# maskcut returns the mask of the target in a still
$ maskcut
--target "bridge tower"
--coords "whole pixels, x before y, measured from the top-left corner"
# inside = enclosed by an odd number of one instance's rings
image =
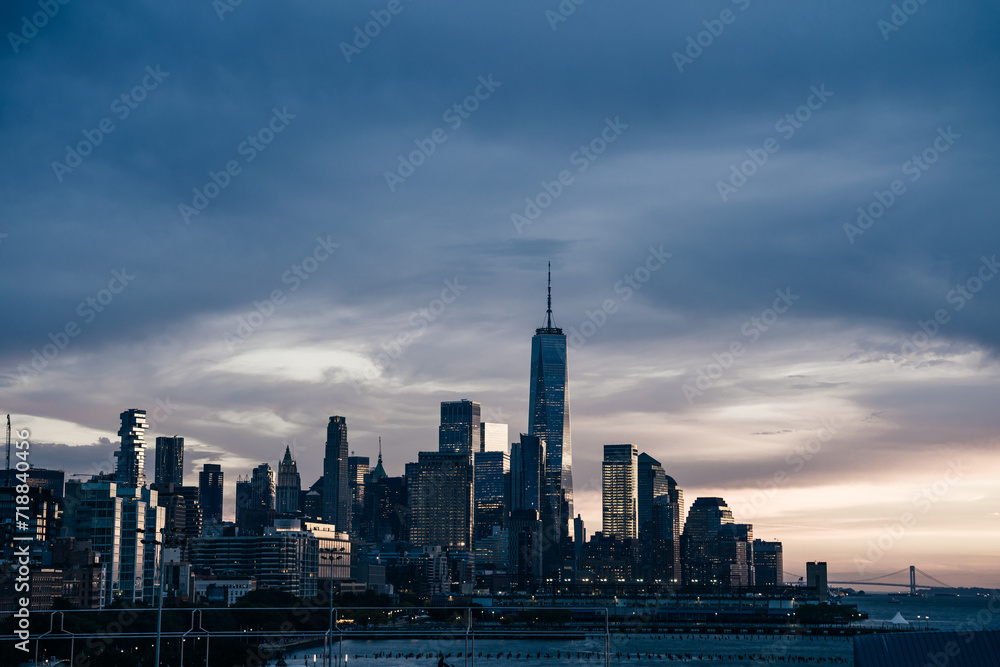
[[[910,586],[910,596],[917,596],[916,585],[916,568],[912,564],[909,568]]]

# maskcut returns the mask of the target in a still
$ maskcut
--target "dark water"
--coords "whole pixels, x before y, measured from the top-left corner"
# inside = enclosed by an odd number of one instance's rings
[[[827,665],[853,665],[853,645],[851,637],[782,637],[751,635],[641,635],[613,635],[611,641],[611,664],[658,665],[672,664],[747,667],[788,664]],[[863,626],[892,628],[891,620],[898,612],[916,629],[952,630],[973,627],[1000,627],[1000,600],[974,596],[952,597],[895,597],[898,603],[891,603],[888,594],[851,597],[848,602],[870,616]],[[476,665],[500,666],[573,665],[603,665],[604,636],[580,640],[529,640],[523,639],[477,640],[473,651]],[[450,664],[459,667],[473,663],[460,656],[465,650],[465,641],[421,640],[347,641],[343,642],[347,665],[392,667],[404,665],[436,665],[439,654],[443,653]],[[322,665],[322,649],[309,649],[287,658],[289,666]]]

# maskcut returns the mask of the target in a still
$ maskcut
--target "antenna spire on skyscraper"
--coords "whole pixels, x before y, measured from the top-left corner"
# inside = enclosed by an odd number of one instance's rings
[[[547,309],[547,321],[546,328],[552,328],[552,320],[551,297],[551,259],[548,262],[548,286]]]

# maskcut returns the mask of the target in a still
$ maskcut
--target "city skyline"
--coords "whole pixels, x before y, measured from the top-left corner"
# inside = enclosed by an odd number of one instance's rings
[[[29,39],[0,55],[10,108],[0,123],[5,152],[0,183],[8,212],[0,226],[2,302],[10,320],[0,345],[0,405],[33,434],[32,463],[73,472],[114,471],[121,411],[147,409],[146,449],[158,437],[183,437],[187,485],[204,463],[218,463],[226,473],[225,516],[232,518],[235,482],[265,460],[275,471],[287,444],[307,487],[319,477],[330,415],[349,420],[351,454],[375,460],[381,435],[386,472],[395,476],[438,442],[441,401],[480,402],[483,422],[508,424],[508,445],[528,430],[529,338],[544,321],[545,264],[552,259],[554,324],[566,333],[573,409],[573,506],[592,534],[600,524],[603,445],[629,442],[661,463],[691,504],[698,497],[722,497],[758,539],[782,541],[787,570],[813,560],[858,577],[915,565],[949,583],[1000,586],[1000,506],[998,285],[1000,233],[995,225],[997,6],[976,1],[967,12],[928,2],[896,26],[891,3],[849,2],[830,9],[739,1],[716,5],[585,4],[554,22],[541,7],[409,5],[357,54],[343,52],[372,7],[239,7],[221,17],[210,7],[133,5],[112,22],[95,8],[71,3]]]

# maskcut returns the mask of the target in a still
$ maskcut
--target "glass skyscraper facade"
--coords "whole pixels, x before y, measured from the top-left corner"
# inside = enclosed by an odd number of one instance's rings
[[[542,517],[545,544],[544,569],[548,572],[561,568],[562,564],[561,552],[569,537],[569,520],[573,515],[572,455],[568,381],[567,340],[561,328],[552,326],[551,291],[551,270],[549,276],[548,305],[545,326],[537,329],[532,339],[529,398],[529,434],[541,438],[545,444],[545,484]]]
[[[638,537],[637,522],[638,487],[638,451],[636,446],[631,444],[613,444],[604,446],[604,458],[602,464],[603,522],[602,528],[604,536],[616,536],[633,539]]]
[[[166,489],[169,484],[183,485],[183,456],[184,438],[177,436],[171,437],[157,437],[155,441],[155,481],[157,488]]]
[[[118,488],[140,488],[146,484],[144,469],[145,446],[144,431],[148,428],[146,411],[141,409],[130,409],[120,414],[121,426],[118,433],[121,438],[120,450],[114,454],[117,458],[115,480]]]
[[[505,475],[510,472],[510,457],[505,451],[481,451],[474,454],[475,531],[474,538],[477,542],[492,535],[494,526],[503,529],[506,525]]]
[[[481,407],[480,403],[463,399],[459,401],[441,402],[441,417],[439,429],[439,452],[460,452],[471,456],[475,452],[481,451]]]

